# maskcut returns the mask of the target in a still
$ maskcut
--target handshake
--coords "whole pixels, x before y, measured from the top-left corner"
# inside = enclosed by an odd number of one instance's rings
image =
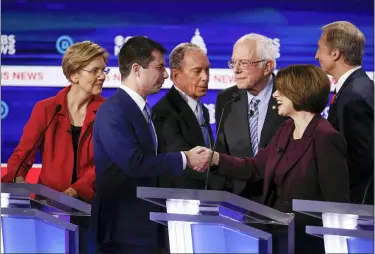
[[[214,165],[218,165],[219,161],[219,154],[205,147],[198,146],[188,151],[184,152],[187,158],[187,166],[198,172],[202,172],[206,171],[209,167],[210,162],[211,160],[211,166]]]

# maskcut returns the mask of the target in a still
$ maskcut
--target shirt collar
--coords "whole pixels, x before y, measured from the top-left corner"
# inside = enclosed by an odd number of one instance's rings
[[[142,112],[143,112],[144,109],[146,104],[146,100],[144,100],[142,96],[141,96],[136,92],[130,88],[126,86],[123,84],[122,83],[119,87],[127,93],[135,102]]]
[[[195,111],[198,103],[199,102],[189,96],[176,86],[173,87],[178,91],[181,96],[186,102],[192,110],[194,113]]]
[[[357,70],[361,68],[361,66],[356,66],[358,67],[355,67],[344,73],[339,79],[336,83],[335,87],[336,91],[336,93],[338,93],[342,86],[349,76]]]
[[[273,80],[273,76],[271,75],[265,86],[260,93],[256,96],[255,96],[248,92],[247,94],[248,98],[248,102],[250,105],[251,100],[255,97],[256,97],[260,100],[259,104],[266,105],[268,105],[271,94],[272,96]]]

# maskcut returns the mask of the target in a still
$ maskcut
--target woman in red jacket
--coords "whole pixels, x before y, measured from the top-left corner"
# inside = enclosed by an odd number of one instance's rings
[[[8,171],[1,181],[12,182],[15,177],[16,182],[24,182],[28,171],[34,163],[37,151],[41,151],[42,165],[39,182],[44,185],[73,197],[79,198],[90,203],[95,193],[94,189],[95,173],[92,140],[92,129],[97,109],[105,99],[99,95],[108,72],[107,66],[108,54],[104,48],[90,41],[74,43],[66,51],[63,57],[62,64],[63,73],[71,84],[58,92],[56,96],[45,99],[36,103],[31,114],[30,118],[24,128],[21,140],[8,161]],[[53,120],[41,140],[32,151],[23,164],[22,162],[51,120]],[[19,165],[21,170],[16,172]],[[56,115],[57,107],[60,109]]]

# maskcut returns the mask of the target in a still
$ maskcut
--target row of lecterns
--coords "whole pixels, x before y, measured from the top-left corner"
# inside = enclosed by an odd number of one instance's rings
[[[150,220],[168,226],[170,253],[273,253],[272,246],[272,233],[266,230],[268,225],[284,227],[287,232],[287,242],[284,253],[294,253],[295,215],[299,213],[322,220],[322,227],[306,225],[305,233],[318,237],[324,242],[325,253],[374,253],[374,206],[364,205],[301,200],[293,200],[293,213],[284,213],[252,201],[224,191],[177,189],[138,187],[136,197],[163,207],[166,213],[150,212]],[[70,223],[70,216],[90,216],[91,205],[39,184],[13,183],[2,183],[1,188],[1,253],[78,253],[78,226]]]

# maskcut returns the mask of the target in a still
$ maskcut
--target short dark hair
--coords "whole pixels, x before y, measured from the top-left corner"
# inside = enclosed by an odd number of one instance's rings
[[[321,69],[314,65],[306,64],[302,64],[300,65],[293,65],[280,69],[277,74],[275,82],[276,84],[276,89],[284,96],[291,100],[296,111],[305,111],[318,114],[322,112],[327,105],[329,97],[330,87],[330,82],[328,76]]]
[[[120,50],[118,57],[118,61],[121,78],[122,79],[126,78],[130,73],[131,67],[134,63],[138,63],[140,65],[144,68],[147,68],[150,62],[154,60],[152,55],[153,51],[157,51],[163,54],[165,54],[167,51],[161,44],[146,37],[142,36],[137,36],[131,38],[125,42]]]

